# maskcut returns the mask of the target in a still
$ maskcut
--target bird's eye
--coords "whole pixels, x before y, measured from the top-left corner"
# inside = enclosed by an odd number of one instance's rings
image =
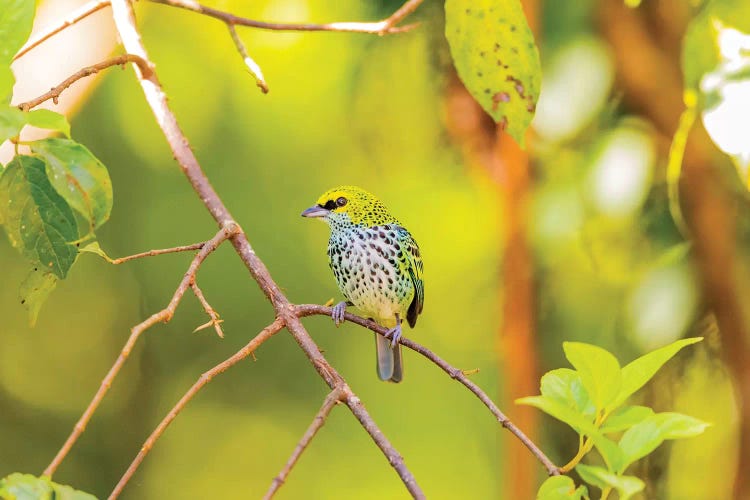
[[[339,197],[336,201],[336,205],[339,207],[343,207],[347,202],[348,200],[344,197]]]

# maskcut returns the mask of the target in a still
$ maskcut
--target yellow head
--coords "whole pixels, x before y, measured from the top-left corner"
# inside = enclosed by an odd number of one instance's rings
[[[354,225],[370,227],[385,224],[400,224],[390,213],[385,206],[372,194],[356,186],[341,186],[329,190],[319,197],[315,205],[304,211],[301,216],[321,218],[334,227],[340,227],[350,225]]]

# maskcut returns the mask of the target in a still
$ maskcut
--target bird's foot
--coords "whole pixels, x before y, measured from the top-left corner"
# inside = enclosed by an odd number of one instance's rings
[[[337,327],[344,322],[344,316],[346,309],[347,305],[348,305],[346,301],[342,301],[335,305],[332,309],[331,315],[334,322]]]
[[[402,336],[402,330],[400,322],[394,327],[390,329],[385,333],[385,337],[391,340],[391,347],[395,347],[399,342]]]

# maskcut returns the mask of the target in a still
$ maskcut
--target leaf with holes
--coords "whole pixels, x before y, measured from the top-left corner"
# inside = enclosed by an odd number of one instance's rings
[[[525,132],[533,118],[540,90],[541,70],[539,54],[519,0],[446,0],[445,5],[446,24],[445,31],[454,63],[459,76],[471,94],[494,120],[523,146]]]
[[[84,146],[70,139],[58,138],[49,138],[30,143],[32,150],[44,158],[47,162],[50,181],[59,194],[79,213],[89,222],[92,231],[108,220],[112,208],[113,196],[111,181],[106,167]]]
[[[64,199],[57,193],[48,180],[44,161],[33,156],[18,155],[7,166],[0,176],[0,219],[13,246],[19,249],[23,255],[36,265],[53,273],[60,278],[64,278],[77,257],[77,248],[70,244],[78,238],[78,232],[74,214]]]
[[[29,324],[33,327],[36,323],[37,318],[42,305],[47,299],[56,286],[58,279],[56,275],[43,269],[37,268],[33,268],[25,280],[21,284],[19,292],[19,298],[22,305],[27,309],[29,316]]]

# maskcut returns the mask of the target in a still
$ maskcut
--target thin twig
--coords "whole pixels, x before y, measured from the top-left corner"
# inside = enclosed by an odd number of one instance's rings
[[[195,295],[198,299],[211,321],[197,327],[194,331],[194,333],[209,327],[213,326],[217,334],[220,338],[224,338],[224,334],[220,324],[224,321],[219,318],[219,315],[208,302],[203,293],[196,283],[194,278],[190,285]]]
[[[37,34],[33,39],[28,41],[19,51],[12,60],[17,60],[31,50],[58,33],[75,24],[85,18],[110,4],[110,0],[92,0],[75,10],[66,18],[48,27],[43,31]]]
[[[464,371],[452,366],[427,348],[402,336],[399,342],[404,346],[420,354],[432,362],[453,378],[470,390],[485,405],[501,424],[517,437],[532,453],[546,469],[549,475],[559,475],[559,470],[543,452],[519,429],[514,425],[484,392],[474,383],[468,379]],[[331,315],[332,308],[314,304],[297,305],[295,309],[299,318],[313,315]],[[374,322],[349,313],[345,313],[346,320],[364,327],[384,336],[388,330]]]
[[[255,79],[257,86],[261,89],[264,94],[269,92],[269,88],[264,78],[261,68],[249,55],[233,24],[228,23],[227,26],[233,41],[246,66]]]
[[[104,69],[118,65],[122,66],[130,62],[135,63],[146,77],[152,73],[151,64],[139,56],[131,54],[124,54],[82,69],[72,75],[46,93],[36,98],[18,105],[17,107],[23,111],[27,111],[50,99],[56,104],[61,93],[77,81],[85,77],[95,74]]]
[[[151,0],[152,2],[188,10],[221,20],[228,25],[237,25],[276,31],[318,31],[341,32],[355,32],[381,35],[405,32],[417,27],[418,23],[401,26],[397,25],[416,10],[423,0],[409,0],[390,16],[383,20],[375,22],[336,22],[324,24],[302,23],[280,23],[259,21],[238,16],[234,14],[205,6],[193,0]]]
[[[341,400],[343,393],[340,388],[336,388],[329,393],[307,430],[296,446],[292,454],[279,474],[273,479],[272,483],[264,497],[264,500],[270,500],[284,483],[286,479],[304,451],[320,429],[324,424],[331,411]]]
[[[217,233],[214,237],[205,244],[194,258],[168,305],[163,309],[132,328],[131,333],[119,356],[104,378],[98,390],[86,409],[75,425],[72,432],[62,447],[49,465],[42,474],[51,478],[74,444],[83,432],[94,413],[111,386],[113,381],[128,357],[141,334],[149,328],[160,322],[167,322],[171,320],[177,307],[202,263],[221,243],[235,235],[242,229],[235,222],[228,222]]]
[[[172,253],[184,252],[188,251],[199,250],[208,242],[202,242],[189,245],[174,247],[172,248],[152,250],[124,257],[113,259],[106,259],[112,264],[118,265],[127,262],[141,258],[150,257]]]
[[[278,318],[261,331],[244,347],[223,362],[202,374],[193,385],[170,411],[146,440],[135,458],[110,495],[109,500],[115,500],[120,494],[148,453],[170,424],[197,393],[215,377],[249,356],[253,352],[263,343],[283,328],[284,324],[282,318]]]

